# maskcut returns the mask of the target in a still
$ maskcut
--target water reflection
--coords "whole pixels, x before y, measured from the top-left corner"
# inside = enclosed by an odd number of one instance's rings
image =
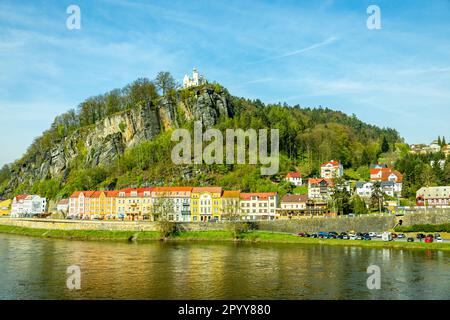
[[[449,270],[449,253],[437,251],[419,251],[326,246],[241,244],[171,243],[156,242],[147,244],[102,242],[87,242],[41,239],[7,235],[0,235],[0,299],[7,299],[192,299],[450,299]],[[69,265],[79,265],[82,271],[81,291],[69,291],[66,287],[66,270]],[[366,286],[368,265],[379,265],[382,275],[381,290],[368,290]]]

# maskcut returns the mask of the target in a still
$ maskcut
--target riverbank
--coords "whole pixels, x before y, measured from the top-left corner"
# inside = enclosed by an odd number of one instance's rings
[[[140,242],[151,241],[184,241],[237,242],[260,243],[301,244],[314,244],[340,246],[355,246],[373,248],[422,249],[450,251],[450,243],[430,243],[430,244],[415,242],[411,243],[405,242],[394,242],[347,240],[303,238],[292,234],[266,231],[252,231],[242,234],[241,238],[237,240],[233,238],[232,232],[226,231],[189,231],[179,232],[163,240],[157,231],[115,231],[93,230],[53,230],[26,228],[22,227],[0,225],[0,233],[20,235],[44,238],[49,238],[73,240],[112,241],[136,241]]]

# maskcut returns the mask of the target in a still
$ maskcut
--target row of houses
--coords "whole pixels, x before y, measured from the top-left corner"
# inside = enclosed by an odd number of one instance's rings
[[[148,187],[146,188],[131,188],[115,191],[79,191],[72,194],[69,199],[69,216],[81,218],[104,217],[112,219],[118,218],[158,220],[158,218],[163,216],[167,219],[175,221],[193,222],[208,221],[214,220],[219,221],[232,219],[238,215],[248,220],[274,220],[277,215],[278,193],[244,193],[237,190],[224,190],[220,187]]]
[[[421,154],[436,153],[441,152],[445,154],[446,156],[450,155],[450,144],[448,144],[441,146],[437,140],[432,142],[432,143],[428,145],[424,144],[414,144],[410,145],[410,153],[417,154]]]

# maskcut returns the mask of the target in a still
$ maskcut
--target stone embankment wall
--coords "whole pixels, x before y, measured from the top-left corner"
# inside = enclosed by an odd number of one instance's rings
[[[398,217],[390,215],[378,215],[374,214],[351,217],[346,216],[330,217],[304,218],[297,220],[289,220],[261,221],[256,223],[258,229],[270,231],[295,233],[302,232],[334,231],[339,232],[349,231],[353,230],[359,232],[381,232],[392,229],[402,219],[404,227],[417,224],[437,224],[450,223],[450,210],[436,210],[426,212],[413,213]],[[120,231],[158,231],[158,226],[156,222],[132,221],[83,221],[40,219],[8,218],[0,218],[0,224],[22,227],[42,229],[77,230],[97,230]],[[178,223],[179,230],[188,231],[224,230],[227,229],[227,223]]]

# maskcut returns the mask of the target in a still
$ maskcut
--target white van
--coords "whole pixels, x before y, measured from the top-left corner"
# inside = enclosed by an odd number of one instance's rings
[[[385,241],[392,241],[392,236],[390,232],[384,232],[382,235],[382,240]]]

